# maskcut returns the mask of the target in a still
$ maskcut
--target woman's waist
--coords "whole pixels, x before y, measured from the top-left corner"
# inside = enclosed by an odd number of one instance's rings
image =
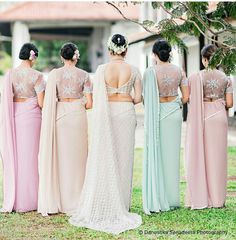
[[[203,99],[204,102],[211,102],[224,101],[224,98],[222,97],[217,97],[219,96],[215,97],[217,96],[211,97],[206,97],[206,95]]]
[[[111,102],[133,102],[132,96],[129,94],[121,93],[118,93],[114,94],[108,94],[108,101]]]
[[[24,97],[20,96],[14,96],[13,101],[13,102],[22,103],[29,101],[37,101],[37,96]]]
[[[179,99],[178,93],[177,95],[171,96],[159,96],[159,99],[160,103],[166,103],[175,101],[178,97]]]
[[[63,102],[67,103],[74,102],[84,101],[83,97],[58,97],[58,102]]]

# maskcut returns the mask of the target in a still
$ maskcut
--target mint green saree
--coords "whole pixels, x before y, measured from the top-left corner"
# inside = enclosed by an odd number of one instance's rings
[[[179,206],[179,160],[180,152],[181,130],[182,119],[181,102],[178,96],[173,102],[161,103],[159,101],[159,94],[155,70],[151,67],[145,71],[143,82],[143,91],[145,115],[144,128],[145,126],[145,141],[144,152],[142,193],[144,213],[149,214],[152,212],[166,211]]]

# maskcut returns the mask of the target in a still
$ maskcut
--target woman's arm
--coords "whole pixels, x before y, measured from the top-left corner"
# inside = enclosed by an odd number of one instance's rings
[[[233,93],[226,93],[225,97],[226,103],[226,107],[227,109],[233,107]]]
[[[85,93],[86,101],[87,99],[85,107],[87,109],[91,109],[93,104],[93,102],[92,93]]]
[[[43,108],[44,99],[45,93],[44,91],[37,94],[38,105],[41,107],[39,108]]]
[[[35,86],[34,87],[35,91],[37,95],[38,105],[41,107],[39,108],[43,108],[44,97],[45,95],[46,83],[43,78],[43,76],[44,75],[40,74],[37,81],[36,82]]]
[[[190,91],[189,88],[189,82],[184,71],[182,69],[181,71],[181,80],[180,89],[182,94],[182,98],[181,99],[183,104],[187,103],[189,100]]]
[[[187,86],[181,86],[180,89],[182,94],[182,98],[181,99],[183,104],[187,103],[189,100],[189,87]]]
[[[134,92],[133,103],[136,104],[141,103],[143,99],[142,96],[142,77],[140,72],[137,68],[135,74]]]

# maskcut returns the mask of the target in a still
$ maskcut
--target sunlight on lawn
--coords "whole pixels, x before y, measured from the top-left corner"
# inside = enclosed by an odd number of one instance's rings
[[[141,183],[142,167],[142,149],[136,149],[135,154],[135,159],[133,187],[132,211],[141,214],[143,219],[143,225],[138,229],[129,231],[117,236],[114,236],[81,228],[77,228],[69,225],[67,221],[68,217],[64,215],[60,214],[44,218],[34,212],[23,214],[0,214],[0,239],[38,239],[107,239],[156,239],[157,236],[161,239],[207,239],[236,239],[236,229],[235,225],[236,219],[236,198],[227,196],[227,207],[223,209],[211,209],[191,211],[183,207],[184,199],[185,182],[181,181],[181,208],[177,210],[163,213],[156,214],[149,216],[143,214],[142,209]],[[228,151],[229,165],[228,172],[230,176],[236,175],[236,147],[231,147]],[[174,235],[173,231],[222,231],[226,233],[212,234],[182,234]],[[236,191],[236,181],[228,181],[228,191]],[[156,235],[155,231],[169,231],[168,235],[163,234]],[[183,160],[181,160],[181,176],[184,176]],[[0,193],[0,206],[2,201],[2,195]],[[1,183],[0,192],[2,193],[2,185]],[[2,172],[0,168],[0,173]],[[1,177],[0,184],[2,179]]]

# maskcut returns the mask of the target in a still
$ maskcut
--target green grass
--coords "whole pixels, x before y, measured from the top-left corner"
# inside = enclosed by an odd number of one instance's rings
[[[178,210],[155,214],[148,216],[143,214],[142,210],[141,187],[142,149],[136,149],[135,153],[134,182],[132,205],[132,212],[136,212],[142,215],[143,223],[139,229],[128,231],[122,234],[115,236],[82,228],[76,228],[67,223],[68,218],[64,215],[60,214],[44,218],[35,212],[21,214],[17,213],[7,214],[0,214],[0,240],[4,239],[14,240],[19,239],[32,240],[41,239],[45,240],[50,239],[99,239],[171,239],[226,239],[236,239],[236,197],[227,197],[227,201],[226,208],[220,209],[213,209],[197,210],[193,211],[182,207]],[[229,176],[236,175],[236,147],[230,147],[228,151],[229,162],[228,167]],[[236,191],[236,181],[228,181],[228,191]],[[181,205],[183,206],[184,198],[185,182],[181,180]],[[200,234],[199,231],[224,231],[224,233],[214,234]],[[169,234],[157,234],[157,231],[169,231]],[[183,161],[181,161],[181,175],[184,175]],[[188,234],[181,234],[181,231],[189,231]],[[2,202],[2,197],[0,194],[0,202]],[[190,234],[190,231],[194,231],[194,234]],[[170,231],[175,231],[175,234]]]

